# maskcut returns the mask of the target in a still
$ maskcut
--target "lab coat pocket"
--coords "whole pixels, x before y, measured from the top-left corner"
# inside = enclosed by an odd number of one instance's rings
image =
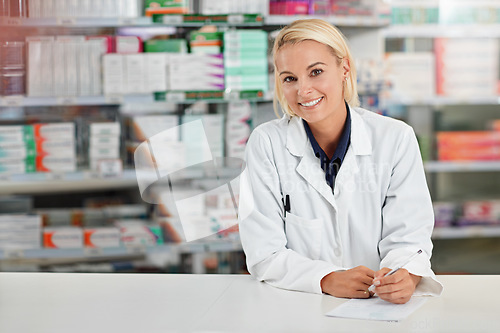
[[[322,219],[306,219],[293,214],[287,213],[285,223],[285,229],[287,240],[287,248],[291,249],[300,254],[312,259],[319,259],[320,255],[321,243]]]

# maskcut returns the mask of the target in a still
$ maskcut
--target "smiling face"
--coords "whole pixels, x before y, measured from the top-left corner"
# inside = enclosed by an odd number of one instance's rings
[[[343,85],[349,71],[349,63],[345,60],[341,60],[334,55],[329,47],[316,41],[306,40],[295,44],[287,44],[280,48],[276,55],[276,68],[285,99],[293,112],[313,126],[324,124],[331,124],[344,119],[346,112],[343,93]]]

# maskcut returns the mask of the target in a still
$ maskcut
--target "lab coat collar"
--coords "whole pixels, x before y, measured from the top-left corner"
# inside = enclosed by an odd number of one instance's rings
[[[366,112],[371,112],[366,110],[358,108],[353,108],[349,107],[351,112],[351,142],[348,150],[352,149],[354,155],[370,155],[372,152],[372,148],[364,121],[360,114]],[[294,116],[296,117],[284,116],[289,118],[289,124],[287,132],[287,137],[286,146],[289,152],[293,155],[300,157],[304,156],[306,150],[310,145],[301,118]]]

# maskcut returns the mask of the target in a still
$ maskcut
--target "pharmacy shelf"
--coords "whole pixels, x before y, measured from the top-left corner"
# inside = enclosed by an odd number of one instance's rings
[[[39,194],[93,191],[117,189],[130,189],[138,186],[135,169],[126,169],[119,175],[115,177],[103,177],[96,172],[86,170],[74,172],[62,172],[58,173],[50,172],[41,172],[21,174],[0,174],[0,195],[27,194]],[[219,167],[216,169],[207,169],[192,167],[176,172],[171,179],[172,182],[183,182],[186,180],[194,180],[207,181],[221,179],[233,179],[241,173],[241,168],[235,167]],[[152,175],[156,178],[156,172]]]
[[[226,102],[243,100],[248,101],[256,101],[265,102],[272,101],[272,93],[260,90],[236,91],[228,90],[224,91],[176,91],[158,92],[154,94],[154,100],[161,102],[166,102],[184,104],[188,104],[200,101],[205,101],[213,103],[224,103]]]
[[[308,19],[313,18],[322,19],[332,24],[337,26],[350,27],[378,27],[376,28],[387,26],[390,24],[390,19],[382,18],[375,16],[358,16],[354,15],[350,16],[327,16],[301,15],[271,15],[264,17],[265,26],[280,26],[287,25],[298,19]]]
[[[462,227],[436,227],[433,232],[432,237],[434,239],[451,239],[474,238],[500,237],[500,226],[464,226]]]
[[[230,252],[242,250],[241,242],[237,239],[219,239],[219,240],[183,243],[179,244],[165,244],[153,246],[144,246],[136,245],[124,247],[106,248],[86,248],[64,249],[6,249],[0,250],[0,260],[11,260],[20,261],[43,260],[45,264],[48,260],[60,259],[85,260],[94,260],[114,258],[123,258],[143,256],[149,253],[191,253],[214,252]]]
[[[227,26],[241,26],[256,27],[263,26],[264,23],[262,14],[230,14],[212,15],[190,14],[153,14],[152,20],[155,25],[182,26],[187,27],[201,27],[206,25]]]
[[[457,105],[496,105],[500,104],[500,96],[491,96],[481,97],[473,96],[455,97],[435,96],[437,97],[417,98],[394,98],[384,99],[383,102],[386,105],[405,105],[409,106],[416,105],[429,105],[434,106]]]
[[[127,103],[141,103],[143,104],[155,102],[153,94],[142,94],[140,95],[121,95],[99,96],[64,97],[29,97],[17,95],[15,96],[8,96],[0,97],[0,106],[9,107],[38,106],[72,106],[95,105],[117,105]]]
[[[20,18],[0,17],[0,26],[32,27],[52,27],[56,26],[67,27],[92,27],[96,28],[113,27],[136,26],[151,26],[153,23],[151,17],[116,18],[81,18],[77,17],[73,18],[69,17],[69,18],[64,17],[58,18]]]
[[[169,15],[159,14],[152,17],[112,18],[89,18],[71,17],[49,18],[20,18],[0,17],[0,26],[31,27],[72,27],[79,28],[90,27],[94,28],[117,27],[125,27],[134,26],[138,27],[165,26],[200,27],[206,25],[233,26],[245,26],[254,27],[263,25],[263,16],[259,14],[236,14],[208,15],[186,14],[182,15],[168,14]]]
[[[232,101],[244,100],[248,101],[267,102],[272,101],[272,93],[260,90],[240,91],[228,91],[173,91],[159,92],[152,94],[128,95],[92,96],[84,97],[29,97],[18,95],[0,97],[0,107],[48,106],[74,106],[97,105],[117,105],[130,103],[139,104],[149,104],[157,102],[165,102],[183,104],[191,104],[200,101],[204,101],[212,103],[224,103]]]
[[[262,26],[280,26],[289,24],[296,19],[305,18],[317,18],[325,20],[337,26],[350,27],[384,27],[390,25],[390,19],[376,16],[342,16],[286,15],[270,15],[264,16],[260,14],[233,14],[211,15],[186,14],[182,15],[169,14],[169,15],[158,14],[151,17],[115,18],[81,18],[77,17],[43,18],[22,18],[0,17],[0,26],[33,27],[72,27],[79,28],[90,27],[97,28],[102,27],[153,26],[168,25],[166,26],[193,27],[200,27],[205,25],[257,27]]]
[[[500,161],[453,161],[449,162],[433,161],[429,161],[424,163],[425,170],[428,172],[486,172],[495,172],[500,171]]]
[[[500,38],[500,24],[466,24],[456,25],[434,24],[423,24],[421,25],[392,25],[381,30],[384,37],[389,38],[406,38],[410,37],[417,38],[437,38],[441,37],[454,38]]]
[[[35,173],[0,175],[0,195],[5,194],[23,194],[77,192],[100,190],[131,188],[137,186],[135,170],[124,170],[120,176],[111,178],[104,178],[95,172],[87,171],[56,173]]]

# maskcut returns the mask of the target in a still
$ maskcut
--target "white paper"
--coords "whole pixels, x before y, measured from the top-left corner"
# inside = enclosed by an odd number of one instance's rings
[[[403,320],[425,303],[426,298],[418,297],[412,297],[406,304],[394,304],[383,300],[377,297],[375,297],[368,299],[352,299],[342,304],[326,314],[328,316],[343,318],[388,321],[399,321]]]

